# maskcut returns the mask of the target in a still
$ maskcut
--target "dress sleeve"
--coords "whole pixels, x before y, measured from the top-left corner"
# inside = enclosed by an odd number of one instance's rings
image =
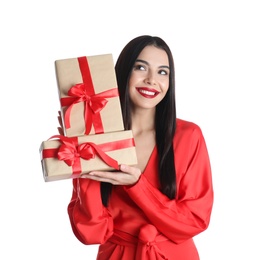
[[[171,200],[166,196],[157,188],[150,183],[146,176],[142,175],[137,183],[132,186],[126,186],[125,188],[129,195],[133,200],[141,209],[146,215],[151,222],[158,230],[172,241],[177,244],[191,238],[208,228],[213,202],[213,192],[211,170],[207,148],[200,128],[195,128],[177,141],[175,155],[175,162],[177,170],[177,195],[176,199]]]
[[[113,233],[113,223],[112,218],[109,213],[106,207],[104,207],[101,201],[100,187],[100,183],[95,181],[82,178],[73,179],[73,192],[71,200],[68,206],[68,213],[72,228],[73,232],[79,241],[85,244],[100,244],[105,242]]]

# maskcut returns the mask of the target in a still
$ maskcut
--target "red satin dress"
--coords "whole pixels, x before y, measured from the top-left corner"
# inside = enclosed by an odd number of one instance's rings
[[[138,182],[132,186],[113,186],[108,208],[102,206],[100,192],[100,183],[83,178],[73,179],[73,196],[67,209],[74,234],[83,244],[100,244],[98,253],[97,260],[160,260],[164,259],[175,260],[198,260],[199,256],[194,242],[193,237],[207,229],[210,219],[213,202],[213,189],[210,163],[208,153],[202,132],[196,124],[178,119],[174,141],[175,163],[177,179],[177,199],[171,200],[160,192],[159,187],[157,164],[158,160],[157,147],[154,148],[147,165]]]

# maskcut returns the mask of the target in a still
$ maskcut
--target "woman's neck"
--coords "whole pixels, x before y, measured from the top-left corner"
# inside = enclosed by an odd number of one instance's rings
[[[132,124],[131,128],[134,134],[134,135],[142,133],[142,132],[155,131],[155,109],[135,109],[137,110],[133,111],[131,116],[132,120]]]

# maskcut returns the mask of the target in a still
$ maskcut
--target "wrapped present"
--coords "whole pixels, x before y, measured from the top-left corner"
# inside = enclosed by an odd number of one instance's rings
[[[135,165],[137,161],[135,145],[133,135],[131,130],[91,135],[86,135],[75,137],[67,137],[63,135],[57,135],[53,136],[48,140],[42,142],[40,149],[41,160],[44,179],[46,182],[51,181],[74,178],[78,178],[83,174],[96,170],[103,171],[111,171],[118,170],[120,164]]]
[[[69,137],[74,136],[105,133],[124,130],[123,121],[115,72],[112,54],[102,54],[104,55],[86,56],[82,57],[58,60],[55,61],[56,76],[59,94],[64,135]]]

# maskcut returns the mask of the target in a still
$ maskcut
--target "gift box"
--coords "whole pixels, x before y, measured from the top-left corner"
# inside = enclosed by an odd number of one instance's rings
[[[102,54],[104,55],[86,56],[82,57],[58,60],[55,61],[56,76],[59,95],[61,116],[63,125],[64,135],[69,137],[74,136],[105,133],[110,132],[120,131],[124,130],[123,121],[115,72],[112,54]]]
[[[135,165],[137,161],[135,145],[133,135],[131,130],[91,135],[86,135],[75,137],[67,137],[63,135],[58,135],[52,136],[49,140],[43,141],[40,147],[40,151],[42,167],[44,179],[46,182],[80,177],[81,175],[95,170],[104,171],[111,171],[118,170],[120,164]]]

